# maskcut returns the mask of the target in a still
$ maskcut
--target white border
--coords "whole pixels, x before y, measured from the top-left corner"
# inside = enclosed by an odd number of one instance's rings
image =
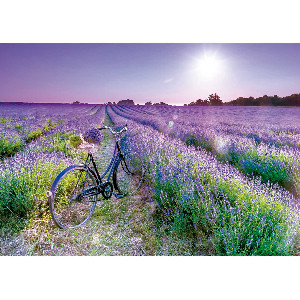
[[[88,42],[101,43],[115,42],[122,43],[135,42],[142,43],[157,42],[164,43],[175,42],[212,43],[245,42],[249,43],[260,42],[277,42],[282,43],[299,42],[299,11],[295,1],[230,1],[136,1],[36,1],[1,1],[0,8],[1,43],[58,42],[84,43]],[[100,257],[68,258],[31,257],[16,258],[0,257],[1,270],[0,274],[1,294],[8,299],[26,298],[37,299],[61,299],[63,295],[68,299],[88,299],[93,295],[99,298],[164,299],[190,298],[207,296],[213,299],[246,299],[250,297],[270,299],[289,299],[297,295],[298,281],[299,257],[277,258],[256,258],[188,257],[168,257],[127,258],[123,257],[105,258]]]

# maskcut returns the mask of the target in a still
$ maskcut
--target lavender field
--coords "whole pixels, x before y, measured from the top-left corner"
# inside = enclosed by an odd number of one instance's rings
[[[0,104],[0,223],[2,235],[14,235],[34,225],[37,220],[50,218],[46,194],[58,173],[70,164],[82,163],[86,154],[78,147],[80,143],[79,134],[105,123],[116,128],[127,124],[129,129],[124,140],[128,147],[141,153],[147,169],[143,190],[156,206],[151,216],[156,232],[162,225],[167,235],[177,236],[182,241],[188,240],[198,252],[207,255],[299,255],[300,222],[300,107],[187,107],[155,105],[144,106],[92,105],[74,105]],[[173,255],[169,252],[163,255]]]
[[[104,119],[104,106],[98,105],[60,105],[0,104],[0,126],[1,130],[0,141],[0,157],[1,161],[0,170],[0,226],[7,229],[20,230],[28,225],[30,221],[48,214],[48,206],[45,194],[60,171],[71,164],[82,162],[86,154],[77,148],[80,143],[79,134],[93,127],[101,125]]]

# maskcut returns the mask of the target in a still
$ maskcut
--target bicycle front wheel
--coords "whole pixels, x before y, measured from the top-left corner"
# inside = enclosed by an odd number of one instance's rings
[[[85,223],[91,216],[94,212],[98,195],[93,194],[93,189],[97,184],[95,177],[90,170],[80,165],[74,165],[65,169],[58,175],[54,181],[49,194],[49,203],[51,215],[54,221],[57,226],[64,229],[77,227]]]
[[[115,189],[119,192],[119,197],[129,196],[135,193],[140,187],[144,178],[145,170],[142,158],[138,153],[134,152],[130,152],[125,154],[122,158],[120,158],[119,162],[116,167],[113,174],[113,181]]]

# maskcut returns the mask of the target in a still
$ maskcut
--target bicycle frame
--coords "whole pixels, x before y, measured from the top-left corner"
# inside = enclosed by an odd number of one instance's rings
[[[92,153],[90,152],[89,152],[85,162],[84,165],[90,172],[94,174],[97,181],[98,186],[103,184],[109,182],[112,176],[116,166],[117,166],[119,161],[123,156],[124,155],[122,151],[118,140],[116,140],[114,151],[113,155],[107,168],[102,175],[100,175],[96,164]],[[104,180],[103,180],[106,175],[109,171],[109,174],[105,182]],[[99,191],[95,193],[101,193],[100,189]],[[91,162],[92,163],[92,167],[90,167]]]
[[[102,197],[97,197],[97,195],[102,194],[104,200],[109,199],[114,195],[117,199],[132,195],[140,186],[144,173],[144,169],[142,160],[139,154],[131,151],[130,148],[122,147],[121,133],[127,131],[127,125],[118,131],[114,131],[111,127],[105,126],[97,129],[109,129],[115,138],[114,150],[108,165],[102,175],[100,174],[91,150],[88,151],[84,164],[76,164],[68,166],[57,175],[51,187],[50,191],[46,192],[49,202],[50,212],[55,224],[62,229],[75,228],[83,224],[90,218],[94,211],[96,206],[96,202],[101,201]],[[138,160],[138,165],[142,173],[138,181],[137,178],[132,176],[139,174],[133,167],[136,163],[135,156]],[[91,149],[91,147],[81,134],[81,139],[83,143],[81,149]]]

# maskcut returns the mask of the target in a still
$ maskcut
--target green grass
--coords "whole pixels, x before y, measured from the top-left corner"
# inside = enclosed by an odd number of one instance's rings
[[[23,128],[24,127],[20,124],[16,124],[14,127],[19,130],[22,130]]]
[[[1,117],[0,119],[0,123],[7,123],[13,120],[11,119],[13,118],[7,118]]]
[[[73,135],[69,137],[69,140],[71,144],[74,148],[78,147],[82,142],[83,141],[79,138],[81,137],[77,135]]]
[[[43,131],[48,131],[53,129],[58,125],[60,124],[56,122],[51,121],[53,120],[47,119],[46,120],[47,122],[43,124]]]
[[[261,177],[263,183],[267,182],[276,183],[290,190],[293,183],[293,173],[291,172],[293,164],[293,162],[298,163],[291,158],[292,157],[287,157],[283,154],[279,155],[274,154],[267,156],[255,150],[252,150],[240,156],[238,161],[232,164],[243,172],[247,174],[251,174],[255,177]]]
[[[42,137],[42,142],[44,139],[47,143],[48,141],[46,148],[40,150],[43,151],[47,151],[51,153],[54,152],[62,152],[64,153],[66,157],[71,157],[74,159],[84,160],[86,158],[86,154],[83,150],[77,149],[78,147],[82,142],[79,136],[77,135],[72,131],[70,132],[62,132],[56,133],[46,137]]]
[[[27,132],[25,138],[26,143],[30,143],[31,141],[35,140],[43,134],[43,130],[41,129],[35,129],[37,130],[29,131]]]
[[[44,134],[44,132],[54,129],[59,123],[54,122],[49,119],[46,119],[47,122],[42,125],[42,128],[39,128],[32,131],[28,130],[30,131],[25,132],[25,139],[26,143],[30,143],[31,141],[35,140]]]
[[[47,122],[43,125],[43,128],[39,128],[32,131],[28,130],[26,131],[21,124],[17,124],[13,126],[19,130],[23,135],[24,133],[24,139],[21,138],[16,136],[14,139],[9,140],[2,134],[0,137],[0,159],[4,159],[3,158],[12,156],[25,147],[25,145],[37,139],[43,135],[45,131],[51,130],[56,127],[59,123],[54,122],[49,119],[46,119]],[[10,119],[2,118],[0,123],[5,123],[13,119]],[[74,147],[76,147],[75,144]]]
[[[15,137],[15,139],[13,140],[9,140],[5,137],[3,135],[1,136],[0,137],[0,159],[14,155],[16,153],[22,149],[23,149],[24,145],[24,143],[19,137]]]
[[[45,193],[49,190],[53,181],[58,174],[65,166],[63,163],[57,165],[50,162],[39,162],[29,171],[24,169],[17,173],[11,173],[8,171],[0,175],[0,227],[9,229],[16,232],[22,229],[34,218],[40,218],[47,214],[49,210],[47,200]]]

